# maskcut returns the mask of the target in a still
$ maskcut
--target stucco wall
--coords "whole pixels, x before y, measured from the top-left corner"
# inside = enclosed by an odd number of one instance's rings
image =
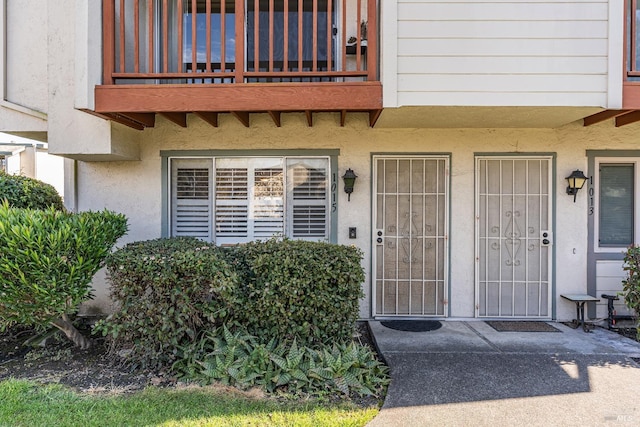
[[[267,115],[252,115],[250,128],[246,128],[230,115],[221,115],[220,128],[214,128],[190,115],[186,131],[158,117],[157,127],[143,131],[140,146],[140,161],[124,162],[78,162],[78,206],[80,210],[108,208],[125,214],[129,219],[131,232],[119,243],[160,237],[161,233],[161,150],[268,149],[326,148],[340,150],[338,174],[342,175],[347,168],[352,168],[359,177],[349,203],[340,183],[338,215],[338,243],[355,244],[365,252],[363,263],[368,275],[364,286],[367,296],[361,305],[361,317],[370,317],[371,215],[371,153],[451,153],[451,193],[450,244],[451,256],[450,293],[451,317],[474,317],[475,226],[474,213],[474,153],[543,153],[556,155],[555,205],[556,209],[554,244],[556,267],[555,271],[557,318],[561,320],[573,318],[574,307],[560,298],[560,293],[586,292],[587,234],[587,197],[584,191],[579,193],[576,204],[566,193],[566,177],[575,169],[587,170],[586,149],[632,149],[636,147],[637,124],[616,129],[610,122],[585,128],[579,121],[558,129],[372,129],[366,126],[366,116],[350,115],[345,128],[338,127],[339,115],[326,113],[314,116],[314,126],[309,128],[303,114],[283,114],[281,129],[276,127]],[[348,239],[349,226],[358,226],[358,239]],[[99,288],[98,296],[104,304],[106,291]]]
[[[25,1],[7,0],[6,5],[6,85],[5,100],[32,109],[43,112],[47,112],[47,77],[43,70],[47,70],[47,7],[49,3],[45,0],[31,0]]]

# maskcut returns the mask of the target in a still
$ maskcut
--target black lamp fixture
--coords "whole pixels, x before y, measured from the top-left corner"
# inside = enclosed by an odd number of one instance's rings
[[[567,195],[574,195],[574,202],[575,204],[577,194],[579,190],[583,188],[584,185],[588,178],[584,174],[581,170],[574,170],[569,177],[565,177],[568,183],[567,190]]]
[[[357,176],[352,169],[349,168],[342,177],[344,182],[344,190],[348,195],[348,201],[350,201],[350,196],[354,189],[354,186]]]

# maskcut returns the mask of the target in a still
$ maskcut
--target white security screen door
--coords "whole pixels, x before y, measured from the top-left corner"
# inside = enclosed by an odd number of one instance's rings
[[[551,318],[551,247],[553,240],[551,225],[552,199],[550,192],[551,186],[551,157],[476,157],[476,263],[476,313],[478,317]]]
[[[375,249],[374,274],[375,316],[444,316],[447,302],[448,248],[448,217],[449,159],[445,156],[418,157],[414,156],[381,157],[375,156],[374,161],[374,217],[373,244]]]

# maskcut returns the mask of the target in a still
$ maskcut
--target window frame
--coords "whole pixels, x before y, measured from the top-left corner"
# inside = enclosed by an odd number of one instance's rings
[[[600,245],[600,201],[601,203],[600,168],[601,164],[607,165],[609,164],[634,165],[634,176],[633,181],[634,185],[633,202],[633,244],[638,244],[640,241],[640,157],[595,157],[594,162],[593,181],[588,188],[593,189],[593,194],[588,194],[590,210],[592,209],[594,218],[593,225],[593,244],[594,252],[599,253],[619,253],[627,248],[629,245],[614,246],[606,245],[604,246]]]
[[[332,243],[337,243],[337,229],[338,207],[337,200],[338,178],[338,162],[339,150],[334,149],[326,150],[207,150],[181,151],[161,151],[162,167],[162,204],[161,237],[169,237],[173,235],[172,224],[172,205],[173,201],[172,186],[172,160],[211,160],[213,167],[213,174],[215,174],[215,160],[222,158],[282,158],[283,164],[287,165],[287,159],[304,158],[324,158],[327,162],[327,206],[329,211],[327,217],[327,231],[326,238],[322,240]],[[215,180],[212,175],[212,202],[211,237],[210,241],[215,243]],[[285,206],[284,228],[288,228],[289,207]],[[285,190],[285,199],[289,197]]]

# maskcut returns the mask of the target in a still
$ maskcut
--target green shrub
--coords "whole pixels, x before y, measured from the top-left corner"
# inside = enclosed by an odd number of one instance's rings
[[[363,295],[361,285],[364,280],[364,274],[361,264],[362,252],[356,247],[315,242],[271,239],[265,242],[254,242],[228,249],[228,255],[230,262],[240,276],[242,285],[238,297],[241,302],[241,309],[235,310],[233,319],[247,328],[250,333],[266,341],[273,337],[280,339],[296,339],[304,345],[351,340],[359,309],[359,300]]]
[[[111,284],[111,296],[117,307],[117,311],[104,321],[97,325],[96,330],[110,336],[113,349],[127,348],[131,350],[129,360],[142,366],[156,368],[173,363],[178,355],[179,347],[195,340],[200,329],[214,327],[226,319],[234,305],[237,285],[237,277],[225,260],[221,250],[196,239],[182,238],[171,238],[132,243],[113,253],[107,259],[107,269]]]
[[[366,395],[380,396],[389,382],[388,368],[377,359],[369,347],[351,342],[328,345],[318,345],[314,348],[299,346],[296,340],[288,342],[272,338],[266,344],[240,328],[233,333],[225,326],[205,333],[199,343],[185,352],[185,356],[173,366],[174,371],[183,376],[206,384],[217,382],[242,388],[259,387],[269,392],[282,392],[293,395],[323,395],[342,394],[347,396]]]
[[[44,209],[51,207],[57,210],[64,210],[63,201],[53,186],[38,180],[24,176],[16,175],[10,175],[0,170],[0,202],[6,199],[10,206],[15,208]]]
[[[5,327],[18,323],[26,325],[44,325],[50,323],[61,329],[78,345],[84,348],[90,344],[79,336],[68,320],[67,315],[75,312],[79,304],[91,297],[91,280],[118,238],[125,234],[128,225],[125,216],[107,211],[72,214],[52,209],[36,210],[12,208],[5,201],[0,207],[0,327]]]
[[[624,263],[624,269],[627,273],[627,278],[622,282],[623,286],[623,292],[625,303],[629,308],[635,311],[636,315],[640,314],[640,246],[632,246],[625,252]],[[637,331],[638,340],[640,340],[640,327]]]

